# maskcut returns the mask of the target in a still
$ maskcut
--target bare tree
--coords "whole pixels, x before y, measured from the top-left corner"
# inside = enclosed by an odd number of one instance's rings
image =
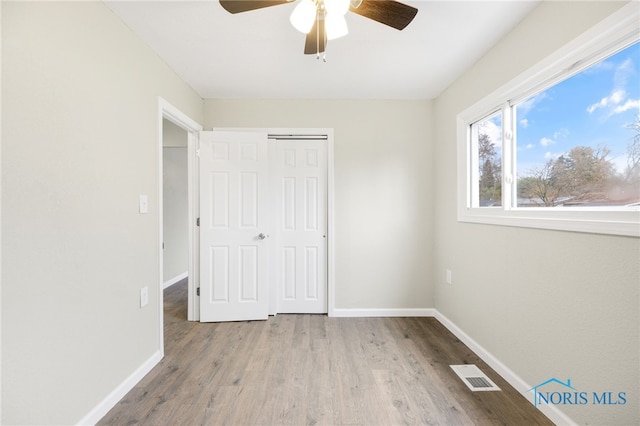
[[[632,123],[626,127],[636,132],[631,142],[627,147],[627,166],[625,172],[625,181],[629,183],[636,183],[640,182],[640,115],[638,115],[633,123]]]
[[[571,149],[569,153],[562,155],[555,160],[551,159],[541,166],[532,168],[527,176],[522,178],[518,183],[520,196],[530,198],[545,206],[554,206],[569,200],[573,202],[582,201],[592,201],[603,197],[606,186],[615,173],[614,165],[607,158],[610,151],[605,147],[595,149],[591,147],[577,146]]]
[[[545,164],[533,168],[529,171],[529,175],[520,179],[518,183],[519,192],[520,196],[532,199],[534,204],[540,204],[548,207],[556,205],[556,201],[562,194],[557,182],[553,179],[555,160],[548,160]]]

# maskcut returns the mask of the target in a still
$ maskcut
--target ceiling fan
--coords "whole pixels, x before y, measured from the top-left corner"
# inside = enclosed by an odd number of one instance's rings
[[[328,41],[344,36],[349,32],[344,15],[349,11],[402,31],[411,22],[417,13],[418,9],[394,0],[219,0],[222,7],[229,12],[233,14],[299,1],[291,15],[290,20],[293,26],[300,31],[306,34],[304,54],[319,54],[324,52]]]

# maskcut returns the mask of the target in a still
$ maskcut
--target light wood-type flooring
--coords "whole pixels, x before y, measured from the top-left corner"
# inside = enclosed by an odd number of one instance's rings
[[[278,315],[265,321],[204,324],[186,321],[186,280],[165,290],[165,358],[102,419],[99,425],[399,425],[544,425],[552,423],[434,318],[331,318],[321,315]],[[501,392],[471,392],[452,371],[449,364],[475,363],[501,388]]]

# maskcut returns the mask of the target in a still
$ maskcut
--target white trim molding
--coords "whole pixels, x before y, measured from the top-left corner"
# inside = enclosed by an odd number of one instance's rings
[[[161,352],[157,351],[118,386],[103,400],[78,422],[77,425],[94,425],[99,421],[137,384],[160,362],[163,356]]]
[[[188,277],[190,272],[186,271],[164,282],[163,287],[165,289],[175,284]]]
[[[197,215],[197,183],[195,179],[197,175],[197,167],[196,154],[199,132],[204,128],[200,124],[193,120],[163,98],[158,97],[158,174],[157,179],[159,227],[158,233],[159,243],[163,241],[163,126],[163,119],[167,119],[188,133],[188,159],[189,225],[189,268],[188,273],[191,278],[188,284],[188,320],[194,320],[199,318],[199,311],[195,311],[199,305],[195,299],[196,290],[199,279],[197,253],[196,249],[198,242],[197,238],[198,232],[194,222]],[[163,329],[163,299],[162,292],[164,288],[163,275],[163,251],[162,244],[159,244],[158,250],[159,254],[159,286],[160,290],[159,305],[160,350],[164,354]]]
[[[388,309],[344,309],[334,308],[331,316],[336,317],[351,317],[355,318],[374,317],[434,317],[437,311],[430,308],[410,308]]]
[[[529,391],[533,387],[525,381],[497,358],[483,347],[443,314],[434,308],[401,308],[397,309],[333,309],[334,317],[352,318],[395,317],[432,317],[437,320],[503,378],[531,403]],[[81,425],[94,425],[105,415],[138,383],[160,362],[163,356],[161,352],[157,351],[118,386],[101,402],[76,424]],[[555,406],[549,405],[543,405],[536,407],[552,421],[557,424],[576,426],[578,424]]]
[[[504,379],[528,401],[533,404],[530,393],[532,386],[524,380],[471,337],[453,322],[435,308],[402,308],[400,309],[333,309],[334,317],[349,317],[353,318],[374,317],[432,317],[437,320]],[[552,405],[541,405],[536,407],[555,424],[573,426],[578,424],[556,407]]]
[[[328,137],[327,144],[327,234],[330,238],[327,241],[327,313],[330,317],[335,316],[335,241],[335,200],[334,196],[335,192],[334,138],[333,129],[325,129]]]
[[[432,309],[435,318],[485,362],[531,403],[531,397],[530,390],[532,386],[526,382],[514,372],[472,338],[444,315],[435,309]],[[536,407],[554,423],[560,425],[576,425],[578,424],[562,412],[556,406],[543,404]]]

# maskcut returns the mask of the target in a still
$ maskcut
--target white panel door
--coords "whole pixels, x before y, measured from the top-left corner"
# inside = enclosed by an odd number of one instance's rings
[[[200,133],[199,171],[200,180],[200,321],[207,322],[267,319],[268,299],[267,276],[267,243],[263,240],[267,237],[268,189],[268,166],[267,135],[263,133],[235,132],[214,132]]]
[[[320,140],[280,140],[276,142],[275,151],[270,166],[273,175],[272,186],[276,201],[275,216],[276,237],[275,270],[278,313],[327,313],[327,142]]]

